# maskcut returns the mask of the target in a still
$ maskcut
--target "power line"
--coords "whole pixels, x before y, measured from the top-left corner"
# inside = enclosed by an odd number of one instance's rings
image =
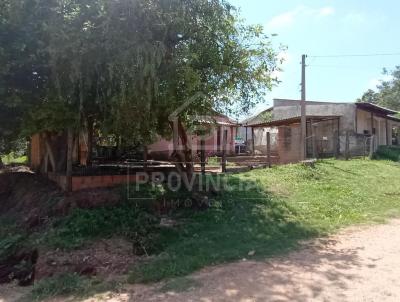
[[[325,68],[329,68],[348,69],[353,69],[351,70],[364,69],[372,70],[375,69],[382,69],[385,67],[381,66],[371,66],[367,65],[363,66],[342,65],[327,65],[311,64],[306,65],[310,67]]]
[[[316,55],[310,56],[308,57],[315,58],[331,58],[350,57],[365,57],[384,56],[400,56],[400,52],[396,53],[381,53],[363,54],[346,54],[328,55]]]

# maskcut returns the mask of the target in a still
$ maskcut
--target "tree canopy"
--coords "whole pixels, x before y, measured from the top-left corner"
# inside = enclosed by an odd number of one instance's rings
[[[390,80],[382,81],[377,87],[377,91],[372,90],[370,89],[366,92],[363,95],[358,101],[371,103],[395,110],[400,112],[400,66],[396,66],[394,70],[390,72],[386,70],[384,70],[383,74],[392,76]]]
[[[278,81],[272,77],[273,71],[279,69],[279,63],[270,39],[264,32],[261,26],[250,26],[240,20],[237,10],[225,0],[114,0],[4,0],[0,5],[0,64],[4,66],[0,72],[0,107],[15,111],[17,124],[10,127],[3,122],[0,128],[19,129],[26,135],[36,132],[60,130],[68,127],[81,128],[93,119],[103,132],[118,134],[130,143],[151,143],[157,135],[167,136],[169,132],[168,116],[198,91],[205,97],[193,103],[181,117],[184,122],[188,114],[212,112],[212,110],[247,111],[263,99],[265,92]]]

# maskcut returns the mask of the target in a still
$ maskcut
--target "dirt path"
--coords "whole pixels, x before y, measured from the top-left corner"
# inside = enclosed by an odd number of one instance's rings
[[[328,239],[320,240],[307,245],[303,250],[292,253],[287,257],[261,262],[247,261],[206,269],[189,277],[193,288],[182,292],[160,292],[161,285],[154,288],[146,288],[134,287],[134,291],[124,297],[119,301],[200,301],[204,302],[213,301],[339,301],[400,301],[400,220],[394,220],[388,224],[348,229],[339,234]]]
[[[161,301],[181,302],[192,301],[210,302],[219,301],[350,301],[400,301],[400,220],[394,220],[387,224],[347,229],[339,234],[326,239],[321,239],[306,244],[304,249],[292,253],[288,256],[260,262],[246,261],[209,268],[177,281],[149,286],[136,286],[128,287],[123,293],[102,295],[85,300],[87,302],[97,301],[130,302]],[[9,301],[0,291],[0,301]]]

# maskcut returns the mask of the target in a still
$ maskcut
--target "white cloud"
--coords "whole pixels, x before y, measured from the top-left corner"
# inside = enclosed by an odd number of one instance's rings
[[[366,15],[362,13],[347,13],[349,14],[345,15],[344,20],[346,23],[355,24],[362,24],[366,22],[367,20]]]
[[[320,9],[318,13],[319,16],[326,16],[333,15],[335,13],[335,9],[332,7],[324,7]]]
[[[268,22],[266,26],[269,30],[281,28],[289,27],[293,24],[300,19],[305,18],[311,18],[315,19],[317,18],[326,17],[335,14],[335,9],[329,6],[320,8],[312,8],[305,6],[299,6],[294,9],[283,13],[274,17]]]

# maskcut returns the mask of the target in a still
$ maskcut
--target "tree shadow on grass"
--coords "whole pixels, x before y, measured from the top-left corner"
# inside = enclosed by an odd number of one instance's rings
[[[158,281],[167,278],[183,276],[207,266],[246,258],[255,259],[262,259],[266,257],[281,254],[296,247],[300,240],[318,235],[317,230],[300,222],[296,212],[288,206],[284,200],[265,192],[264,186],[255,180],[231,174],[228,178],[226,189],[210,201],[210,208],[204,211],[195,211],[188,209],[177,212],[175,216],[183,222],[175,229],[163,231],[159,239],[159,244],[162,250],[159,254],[140,263],[130,273],[129,279],[130,283],[142,283]]]
[[[334,162],[330,161],[322,160],[323,161],[319,161],[319,163],[330,167],[330,168],[335,169],[342,172],[355,176],[361,176],[362,174],[354,172],[354,171],[348,169],[344,169],[337,166]]]
[[[144,296],[138,291],[130,292],[130,301],[137,301],[140,296],[142,301],[215,301],[288,301],[335,300],[342,301],[347,300],[347,290],[352,288],[355,282],[362,280],[358,273],[359,266],[372,268],[372,264],[365,263],[360,257],[358,248],[342,248],[337,241],[330,239],[322,239],[308,244],[304,248],[297,252],[281,258],[268,261],[242,261],[201,271],[186,278],[177,278],[154,286],[152,290],[145,292]]]

